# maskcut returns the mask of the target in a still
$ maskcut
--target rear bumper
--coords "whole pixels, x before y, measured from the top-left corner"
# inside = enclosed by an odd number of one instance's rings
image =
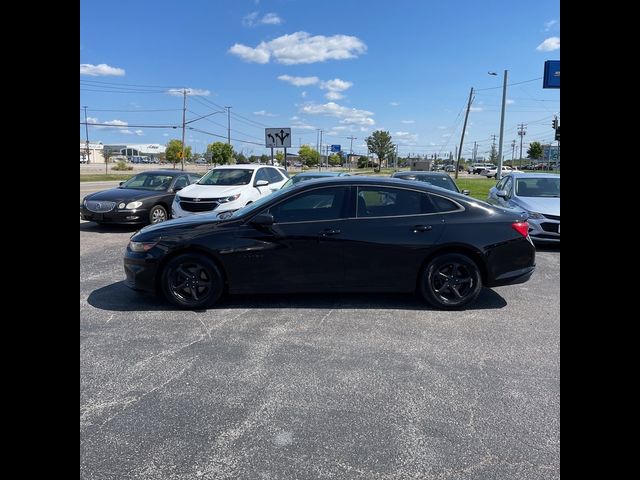
[[[532,266],[505,273],[496,278],[490,286],[491,287],[510,285],[518,284],[527,282],[530,278],[535,270],[535,266]]]

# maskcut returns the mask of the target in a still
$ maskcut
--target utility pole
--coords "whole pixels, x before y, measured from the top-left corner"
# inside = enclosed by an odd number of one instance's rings
[[[183,88],[183,113],[182,136],[182,141],[181,164],[181,170],[184,171],[185,144],[185,128],[186,122],[185,124],[186,114],[186,102],[187,90]]]
[[[495,146],[496,140],[496,135],[494,134],[492,136],[491,134],[492,141],[491,152],[491,156],[492,158],[495,154],[496,150]],[[493,162],[493,159],[492,160]]]
[[[230,106],[225,106],[226,110],[227,108],[228,118],[228,144],[231,144],[230,139],[230,108],[233,108]]]
[[[86,142],[85,147],[86,147],[87,163],[88,165],[90,162],[90,153],[89,142],[88,133],[87,112],[87,106],[83,106],[84,111],[85,123]]]
[[[523,123],[522,123],[518,125],[518,134],[520,137],[520,153],[519,157],[520,161],[520,167],[522,167],[522,163],[523,157],[522,158],[523,140],[523,136],[526,135],[526,129],[527,125]]]
[[[498,152],[498,168],[496,174],[496,181],[500,180],[502,173],[502,153],[503,149],[504,127],[505,114],[506,100],[506,95],[508,75],[508,70],[504,69],[503,91],[502,100],[501,115],[500,132]]]
[[[350,139],[350,153],[347,164],[348,164],[348,170],[350,173],[351,169],[351,160],[353,153],[353,140],[357,138],[358,137],[355,137],[351,136],[346,138]]]
[[[319,171],[321,170],[322,158],[322,142],[323,130],[319,130],[320,140],[319,147],[319,151],[320,157],[318,165]]]
[[[455,170],[455,180],[458,176],[459,165],[463,147],[463,143],[466,129],[467,121],[470,109],[471,104],[473,100],[473,86],[470,91],[469,99],[464,121],[459,148],[457,152],[457,160]]]
[[[516,142],[517,141],[513,140],[511,145],[512,147],[512,165],[513,167],[515,151]]]
[[[473,155],[473,163],[477,162],[476,161],[477,151],[477,141],[474,141],[474,145],[473,152],[472,157]]]

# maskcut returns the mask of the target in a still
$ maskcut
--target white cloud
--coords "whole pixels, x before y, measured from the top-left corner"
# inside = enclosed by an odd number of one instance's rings
[[[134,132],[130,130],[126,129],[122,129],[118,131],[121,133],[126,134],[133,134]]]
[[[98,118],[96,117],[87,117],[86,123],[87,122],[89,124],[93,124],[98,123]]]
[[[186,88],[187,96],[209,96],[211,91],[204,89],[200,89]],[[169,94],[175,96],[183,96],[183,89],[173,88],[166,91]]]
[[[263,64],[268,63],[271,55],[266,44],[263,41],[257,48],[253,48],[240,44],[235,44],[230,48],[228,52],[238,56],[248,62],[253,62]]]
[[[330,91],[326,93],[325,96],[328,100],[338,100],[344,98],[344,94],[343,96],[341,93],[333,91]]]
[[[558,23],[558,20],[551,20],[544,23],[545,29],[545,31],[549,31],[552,27]]]
[[[236,55],[249,62],[268,63],[272,54],[276,62],[288,65],[321,62],[328,60],[339,60],[353,58],[366,51],[367,47],[360,39],[354,36],[342,35],[334,35],[329,37],[321,35],[312,36],[306,32],[301,31],[291,34],[284,35],[267,42],[261,42],[256,48],[237,43],[229,49],[229,53]]]
[[[127,126],[128,124],[128,122],[115,119],[113,120],[112,120],[104,122],[104,124],[108,125],[121,126]]]
[[[305,91],[304,90],[301,94],[301,95],[303,98],[307,97],[307,92]]]
[[[411,133],[402,131],[399,131],[395,132],[395,135],[401,137],[411,135],[409,134]]]
[[[405,145],[409,145],[413,144],[417,141],[418,135],[403,131],[398,131],[394,133],[394,136],[398,138]]]
[[[511,99],[507,99],[506,102],[507,105],[510,105],[515,103],[515,101]]]
[[[276,25],[283,23],[283,21],[277,14],[273,13],[268,13],[263,16],[263,17],[260,22],[261,24]]]
[[[470,111],[473,112],[479,112],[483,111],[483,108],[481,107],[472,107],[474,106],[470,107]]]
[[[414,124],[415,122],[415,120],[401,120],[401,123],[406,124]]]
[[[137,129],[139,130],[135,130],[135,134],[138,136],[143,136],[143,130]]]
[[[291,128],[296,129],[306,129],[311,130],[316,129],[316,127],[311,125],[300,123],[295,124],[291,125]]]
[[[125,70],[121,68],[112,67],[106,64],[100,64],[96,65],[88,64],[80,64],[80,75],[99,76],[125,76]]]
[[[371,117],[374,112],[352,108],[348,108],[332,102],[329,102],[325,104],[307,104],[302,107],[301,112],[313,115],[321,115],[335,117],[341,119],[339,123],[346,124],[352,124],[365,126],[371,126],[375,124],[375,121]]]
[[[551,37],[546,39],[539,45],[536,48],[537,51],[544,51],[544,52],[556,50],[560,48],[560,37]]]
[[[107,125],[122,127],[126,127],[128,124],[127,122],[116,119],[104,122],[100,122],[97,117],[87,117],[87,124],[91,125],[94,124],[95,126],[93,128],[97,129],[101,129],[108,128]],[[105,125],[96,125],[95,124],[102,123]]]
[[[319,82],[319,78],[316,76],[305,77],[301,77],[285,75],[281,75],[277,77],[278,79],[289,83],[295,86],[306,86],[316,84]]]
[[[297,116],[294,116],[290,117],[290,120],[295,121],[295,120],[299,120],[299,117]]]
[[[332,127],[332,130],[343,131],[341,130],[345,130],[348,128],[345,126],[336,126]]]
[[[390,105],[396,107],[394,106],[399,106],[400,104],[400,103],[396,101],[392,101],[391,103],[390,101]]]
[[[255,115],[259,116],[274,117],[278,115],[271,113],[270,113],[264,110],[259,110],[261,111],[256,111],[252,113]]]
[[[265,14],[262,18],[258,18],[260,13],[257,11],[253,11],[245,16],[242,20],[242,25],[249,27],[254,27],[261,24],[268,25],[277,25],[283,23],[283,21],[277,14],[273,13],[269,13]]]
[[[320,89],[326,89],[332,91],[344,91],[350,88],[354,84],[348,81],[342,80],[338,78],[334,78],[336,79],[321,82]]]

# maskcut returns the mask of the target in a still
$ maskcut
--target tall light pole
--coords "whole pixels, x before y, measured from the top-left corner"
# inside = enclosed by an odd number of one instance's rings
[[[496,174],[496,180],[500,180],[501,176],[503,160],[502,162],[503,135],[504,133],[504,122],[505,114],[506,98],[506,94],[508,74],[508,70],[504,70],[503,90],[502,101],[501,113],[500,132],[499,139],[498,162],[498,168]],[[489,74],[497,76],[497,73],[493,72],[489,72]]]
[[[227,108],[228,118],[228,144],[231,144],[230,139],[230,108],[233,108],[230,106],[225,106],[226,110]]]
[[[186,117],[186,100],[187,92],[186,87],[183,91],[183,111],[182,134],[182,140],[181,163],[181,170],[184,171],[185,144],[185,133],[186,121],[185,123]],[[174,167],[175,169],[175,164]]]
[[[87,164],[91,163],[90,162],[90,157],[89,159],[90,153],[90,146],[88,134],[87,112],[87,106],[83,106],[84,111],[85,123],[86,143],[85,147],[86,145]]]

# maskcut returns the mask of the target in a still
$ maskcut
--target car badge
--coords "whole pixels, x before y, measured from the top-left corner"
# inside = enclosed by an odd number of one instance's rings
[[[200,202],[201,199],[199,198],[194,198],[195,203],[196,202]]]

